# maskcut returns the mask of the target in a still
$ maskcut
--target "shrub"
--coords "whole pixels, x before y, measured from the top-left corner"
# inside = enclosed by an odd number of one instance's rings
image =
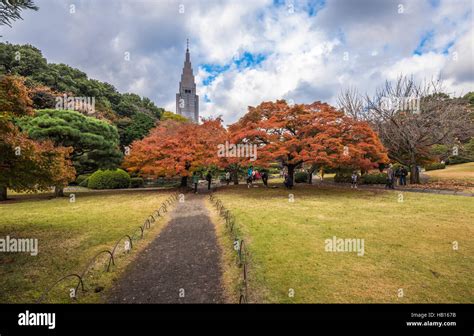
[[[279,168],[275,168],[272,167],[268,168],[268,174],[270,175],[279,174],[281,169]]]
[[[425,166],[425,170],[428,171],[432,170],[445,169],[446,165],[443,163],[433,163]]]
[[[295,183],[304,183],[308,182],[308,173],[306,172],[296,172],[295,175]]]
[[[77,185],[81,185],[83,182],[89,178],[91,174],[84,174],[82,175],[78,175],[75,182]],[[87,188],[87,185],[86,186]]]
[[[470,158],[462,156],[451,156],[446,160],[446,164],[451,165],[466,163],[471,162],[473,161]]]
[[[144,182],[143,178],[137,177],[135,177],[130,179],[130,188],[140,188],[144,187]]]
[[[81,183],[77,184],[81,187],[88,187],[89,176],[86,177],[86,178],[81,181]]]
[[[351,175],[353,174],[346,172],[338,172],[334,177],[334,181],[337,183],[351,183]]]
[[[366,174],[361,177],[361,182],[364,184],[385,184],[387,179],[387,174],[385,173],[372,173],[370,174]]]
[[[120,169],[115,170],[99,170],[92,174],[89,178],[88,183],[88,187],[94,189],[109,189],[128,188],[130,184],[130,177],[127,172]]]

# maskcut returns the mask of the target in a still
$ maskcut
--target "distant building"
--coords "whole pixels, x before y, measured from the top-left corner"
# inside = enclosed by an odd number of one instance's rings
[[[196,86],[191,63],[190,59],[189,46],[189,42],[188,40],[187,45],[185,60],[180,82],[179,85],[179,91],[176,95],[176,113],[187,118],[195,123],[199,123],[199,97],[196,93]]]

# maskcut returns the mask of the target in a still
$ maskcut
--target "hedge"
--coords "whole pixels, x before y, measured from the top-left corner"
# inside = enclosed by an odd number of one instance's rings
[[[351,177],[352,175],[353,174],[349,173],[338,172],[334,177],[334,181],[337,183],[351,183],[352,179]]]
[[[84,181],[88,180],[88,179],[90,176],[90,174],[84,174],[82,175],[78,175],[75,182],[78,186],[79,185],[83,184]],[[85,186],[87,187],[87,183]]]
[[[99,170],[95,172],[89,177],[88,182],[88,187],[94,189],[109,189],[128,188],[130,184],[130,177],[128,173],[120,169],[115,170]]]
[[[295,183],[304,183],[308,182],[308,173],[306,172],[296,172],[294,177],[295,179]]]
[[[82,187],[88,187],[89,176],[86,177],[86,178],[81,181],[78,185]]]
[[[431,163],[433,164],[426,165],[425,168],[426,171],[442,169],[445,169],[446,165],[443,163]]]
[[[465,163],[472,162],[472,161],[470,158],[461,156],[451,156],[446,160],[446,164],[448,165],[452,165]]]
[[[387,176],[387,174],[385,173],[374,173],[372,174],[366,174],[362,176],[361,181],[364,184],[386,184]]]
[[[140,188],[144,187],[144,182],[143,178],[137,177],[130,179],[130,188]]]

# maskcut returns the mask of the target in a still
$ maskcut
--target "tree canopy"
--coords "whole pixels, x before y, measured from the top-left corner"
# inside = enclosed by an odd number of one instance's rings
[[[39,140],[52,140],[56,146],[70,147],[73,148],[71,155],[72,160],[78,174],[89,173],[101,168],[114,168],[118,166],[122,159],[122,154],[119,149],[119,137],[116,127],[104,121],[92,117],[88,117],[76,111],[47,109],[45,110],[38,110],[34,115],[21,118],[18,122],[20,126],[32,139]]]
[[[160,119],[165,109],[157,107],[149,98],[132,93],[120,94],[113,85],[90,78],[82,71],[64,64],[47,63],[40,50],[30,45],[18,45],[7,43],[0,43],[0,74],[9,74],[22,76],[26,78],[25,82],[29,89],[34,109],[55,108],[55,99],[64,95],[76,97],[93,97],[95,101],[95,110],[93,115],[100,119],[106,119],[112,122],[119,128],[122,148],[147,134],[151,124]]]
[[[27,9],[34,10],[39,10],[32,0],[11,0],[9,1],[4,1],[0,2],[0,25],[6,25],[10,27],[12,26],[12,22],[19,19],[22,19],[21,14],[22,11]]]
[[[377,132],[388,151],[389,158],[411,168],[410,183],[420,183],[418,167],[435,160],[433,145],[444,145],[452,151],[454,146],[468,142],[474,134],[474,115],[472,106],[469,102],[471,95],[467,95],[463,98],[450,97],[443,89],[442,83],[438,81],[419,83],[412,78],[401,76],[394,82],[387,82],[379,88],[373,97],[362,97],[355,91],[351,90],[344,92],[340,98],[340,106],[348,114],[369,122]],[[411,102],[417,104],[407,104]]]
[[[143,175],[162,176],[179,176],[183,177],[182,184],[185,185],[188,177],[197,169],[202,166],[218,165],[219,161],[217,154],[217,148],[218,144],[222,143],[225,135],[225,129],[222,127],[220,118],[213,120],[205,120],[202,124],[184,123],[171,120],[160,122],[158,126],[152,130],[146,138],[134,142],[131,146],[130,154],[126,156],[123,164],[129,171],[139,173]]]
[[[69,158],[72,149],[64,147],[55,147],[52,141],[48,140],[40,141],[35,141],[29,138],[14,125],[13,119],[20,117],[25,118],[32,114],[31,101],[28,95],[27,89],[20,77],[12,76],[0,76],[0,201],[7,198],[7,188],[18,191],[33,190],[44,190],[53,185],[58,186],[64,186],[74,179],[74,169]]]
[[[387,160],[383,146],[375,133],[366,122],[357,121],[345,115],[326,103],[316,102],[309,104],[288,105],[283,99],[275,102],[264,102],[256,107],[249,107],[248,113],[241,118],[238,122],[230,127],[234,143],[244,143],[256,145],[258,149],[258,158],[255,163],[268,164],[277,160],[288,168],[288,173],[292,179],[295,168],[304,163],[313,163],[333,167],[348,167],[366,169],[372,168]]]

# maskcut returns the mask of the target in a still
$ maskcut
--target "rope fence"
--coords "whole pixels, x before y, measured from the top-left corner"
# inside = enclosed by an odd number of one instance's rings
[[[248,270],[247,255],[248,253],[245,247],[246,246],[243,239],[238,238],[238,232],[236,232],[235,220],[235,216],[229,211],[231,210],[225,208],[221,200],[214,195],[210,194],[209,198],[211,202],[215,207],[220,216],[224,219],[226,228],[228,232],[232,235],[234,235],[233,248],[237,253],[238,266],[242,268],[239,300],[239,304],[248,303],[248,279],[247,274]]]
[[[118,254],[129,254],[134,245],[133,241],[143,240],[144,236],[145,230],[150,229],[152,224],[153,224],[161,217],[168,212],[168,207],[172,205],[178,198],[179,192],[175,192],[162,202],[161,206],[150,215],[147,218],[142,225],[137,228],[131,235],[126,234],[118,239],[111,250],[107,249],[100,251],[89,261],[84,269],[81,273],[71,273],[59,279],[55,282],[42,293],[36,303],[41,303],[48,297],[52,290],[67,279],[74,278],[78,280],[77,285],[70,289],[69,297],[73,300],[77,300],[77,293],[85,293],[85,284],[84,284],[86,275],[92,271],[100,258],[98,258],[105,255],[107,256],[104,268],[106,272],[110,272],[110,266],[115,266]]]

